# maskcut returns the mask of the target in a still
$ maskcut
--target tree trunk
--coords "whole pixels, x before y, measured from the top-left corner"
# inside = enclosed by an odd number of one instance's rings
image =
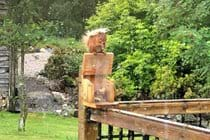
[[[10,47],[9,50],[10,55],[9,56],[9,102],[8,111],[13,112],[17,111],[16,110],[15,108],[16,106],[16,100],[17,102],[15,90],[16,84],[16,77],[17,61],[17,51],[15,47]]]
[[[27,102],[27,98],[25,90],[25,86],[24,73],[24,59],[25,53],[24,48],[21,48],[21,69],[19,83],[19,89],[20,107],[21,111],[20,116],[18,127],[18,130],[21,131],[25,131],[26,122],[28,111]]]

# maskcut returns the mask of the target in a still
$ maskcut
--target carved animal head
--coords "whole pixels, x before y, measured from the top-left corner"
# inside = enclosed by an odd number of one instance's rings
[[[106,34],[104,33],[99,32],[98,34],[90,36],[88,42],[88,47],[90,48],[91,47],[95,48],[96,52],[103,51],[106,45]]]
[[[103,51],[106,46],[106,32],[109,30],[105,29],[97,29],[86,33],[86,36],[83,37],[83,39],[86,45],[89,49],[89,52],[103,52]]]

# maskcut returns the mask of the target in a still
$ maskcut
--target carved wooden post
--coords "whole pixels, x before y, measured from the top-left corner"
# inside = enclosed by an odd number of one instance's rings
[[[88,121],[88,113],[90,113],[87,108],[97,105],[98,103],[113,102],[114,100],[114,84],[110,81],[106,79],[106,76],[112,72],[113,54],[114,53],[105,53],[107,54],[99,53],[95,54],[91,53],[85,53],[83,58],[82,69],[80,73],[80,77],[79,98],[79,122],[78,139],[81,140],[96,140],[97,138],[98,131],[97,124],[96,122]]]

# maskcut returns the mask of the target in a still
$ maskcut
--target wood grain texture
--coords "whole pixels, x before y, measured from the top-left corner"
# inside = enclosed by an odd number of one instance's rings
[[[78,110],[79,114],[78,119],[78,140],[96,140],[97,136],[97,123],[93,122],[88,122],[87,117],[88,112],[86,111],[88,111],[88,107],[86,107],[83,103],[83,98],[84,100],[83,95],[84,97],[83,93],[82,82],[81,82],[83,78],[80,71],[80,75],[79,90],[79,101]]]
[[[91,53],[85,53],[83,57],[82,70],[82,74],[85,75],[107,75],[112,73],[112,69],[113,59],[114,56],[113,53],[105,53],[107,54],[99,53],[95,54]]]
[[[195,114],[206,113],[210,113],[210,99],[182,99],[178,100],[157,100],[137,101],[129,101],[117,102],[101,104],[99,103],[94,106],[92,105],[89,107],[96,108],[115,108],[123,110],[125,110],[137,113],[148,115],[161,115],[180,114]]]
[[[82,79],[82,97],[86,103],[106,102],[113,102],[114,100],[115,94],[114,85],[112,81],[110,81],[107,79],[106,78],[108,74],[111,74],[112,70],[113,57],[113,53],[95,53],[97,54],[91,53],[85,53],[83,57],[83,60],[81,74],[83,78]]]
[[[122,128],[124,128],[138,132],[142,133],[143,134],[152,135],[160,138],[172,140],[210,140],[210,130],[205,129],[175,122],[170,121],[148,116],[143,115],[126,111],[124,111],[116,109],[109,109],[105,111],[99,110],[95,110],[91,115],[91,120],[94,121],[103,123],[111,125]]]

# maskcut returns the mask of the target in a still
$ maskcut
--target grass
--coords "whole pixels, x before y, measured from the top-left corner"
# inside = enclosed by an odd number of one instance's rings
[[[38,113],[29,114],[27,121],[26,127],[26,131],[24,132],[18,132],[17,129],[17,123],[19,118],[19,114],[14,114],[6,112],[0,112],[0,140],[77,140],[77,130],[78,132],[77,125],[77,119],[75,118],[65,118],[53,115],[42,113]]]
[[[17,114],[6,112],[0,112],[0,140],[78,140],[77,134],[78,130],[78,123],[77,118],[68,118],[60,117],[55,115],[43,113],[30,113],[28,116],[26,127],[26,131],[24,132],[18,132],[17,127],[19,116],[19,114]],[[103,125],[103,135],[107,135],[108,134],[107,125]],[[114,134],[118,134],[120,129],[116,128],[114,130]],[[155,138],[150,136],[150,140],[155,140]],[[140,138],[135,138],[141,140],[142,140],[142,138],[138,137]],[[126,140],[129,138],[123,138]],[[127,131],[125,131],[126,135]],[[116,140],[118,139],[113,139]]]

